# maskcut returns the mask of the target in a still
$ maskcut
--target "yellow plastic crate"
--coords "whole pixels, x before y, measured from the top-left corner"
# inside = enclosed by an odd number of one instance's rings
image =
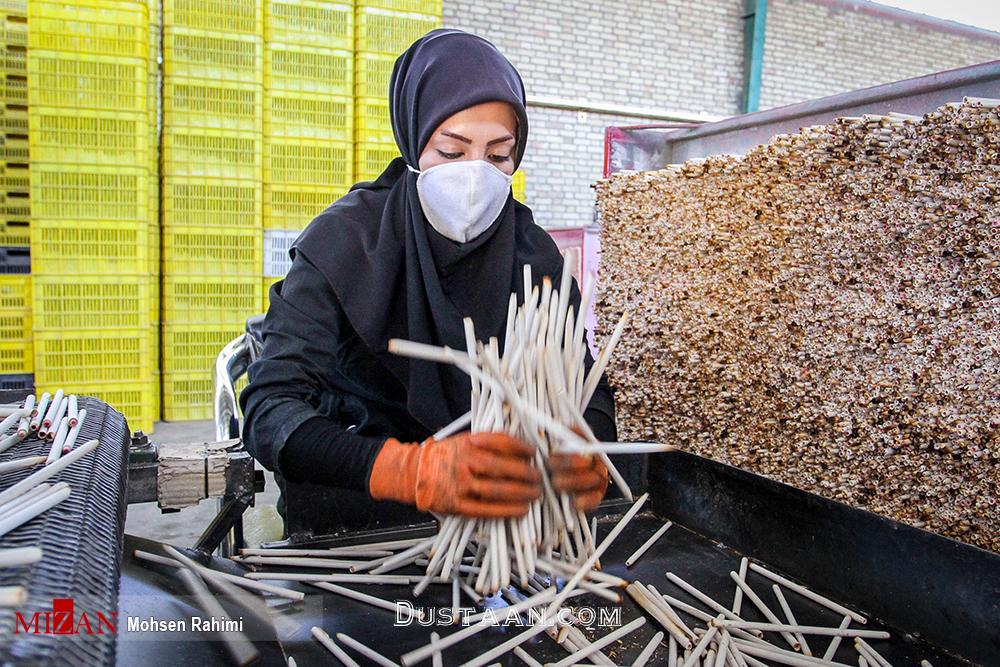
[[[350,97],[339,97],[331,95],[291,91],[271,90],[266,93],[265,116],[265,128],[264,133],[266,137],[283,137],[290,136],[343,141],[353,141],[354,111],[354,99]]]
[[[214,417],[214,380],[210,370],[194,373],[175,373],[165,369],[163,376],[163,420],[170,421],[205,420]]]
[[[27,57],[26,50],[22,47],[17,47],[0,45],[0,69],[6,73],[19,76],[27,76]]]
[[[147,6],[143,3],[114,0],[74,0],[70,1],[30,0],[28,20],[31,27],[28,37],[28,47],[32,49],[84,53],[121,57],[147,58],[149,49],[149,22]]]
[[[203,127],[234,130],[262,131],[262,103],[263,89],[259,84],[251,83],[180,77],[166,77],[163,86],[163,127],[168,130],[175,127]]]
[[[32,373],[34,366],[33,344],[31,339],[0,342],[0,373],[9,374]]]
[[[29,50],[28,55],[28,106],[53,106],[86,109],[99,109],[115,112],[145,112],[147,108],[147,62],[145,58],[125,58],[68,52]],[[8,93],[8,104],[12,101]]]
[[[31,225],[31,251],[32,271],[37,274],[57,275],[61,274],[116,276],[147,274],[148,269],[149,239],[149,224],[144,219],[139,221],[34,218]]]
[[[273,285],[283,279],[283,277],[264,277],[262,280],[262,288],[263,312],[268,312],[270,301],[270,290]]]
[[[30,130],[31,158],[38,162],[88,164],[121,164],[127,166],[146,166],[154,152],[150,140],[148,117],[145,113],[128,112],[112,113],[105,111],[56,107],[33,107],[30,111]]]
[[[223,347],[242,334],[246,330],[244,325],[167,325],[162,326],[163,340],[163,366],[172,373],[181,372],[190,372],[203,373],[212,370],[217,356]]]
[[[163,160],[162,175],[167,176],[204,177],[259,181],[262,173],[262,134],[255,132],[224,130],[201,128],[167,127],[163,137]]]
[[[19,105],[23,106],[28,104],[28,87],[27,80],[22,77],[10,76],[0,73],[0,102],[9,105]]]
[[[353,52],[306,45],[278,43],[269,43],[266,50],[265,61],[265,87],[269,90],[281,90],[320,93],[348,97],[353,95],[353,79],[354,59]]]
[[[31,211],[29,195],[21,193],[6,193],[0,192],[0,217],[9,218],[15,218],[23,220],[30,218]]]
[[[159,372],[161,363],[161,348],[160,327],[158,323],[151,323],[147,328],[150,342],[152,359],[153,361],[154,373]]]
[[[356,52],[355,57],[355,93],[356,97],[379,98],[388,99],[390,78],[397,56],[377,53]]]
[[[156,239],[155,246],[150,248],[150,255],[156,259],[156,263],[150,262],[150,272],[146,276],[150,289],[151,296],[148,321],[152,324],[159,324],[161,320],[162,306],[160,298],[161,280],[162,271],[159,262],[161,253],[160,250],[160,238],[159,227],[155,227],[155,232],[151,227],[150,237]]]
[[[149,122],[151,135],[155,135],[157,123],[162,107],[159,97],[160,93],[160,83],[156,61],[151,59],[149,75],[147,78],[147,98],[148,102],[146,114]]]
[[[355,104],[355,140],[359,143],[390,143],[395,144],[389,113],[389,101],[385,98],[357,98]]]
[[[262,186],[259,180],[218,179],[168,176],[163,179],[163,216],[177,224],[260,230],[262,217]]]
[[[0,103],[0,132],[18,134],[27,134],[29,126],[28,111],[26,107],[13,106]]]
[[[162,300],[163,308],[163,323],[168,324],[227,324],[236,325],[244,323],[246,319],[261,312],[259,276],[249,277],[176,275],[165,274],[163,280]]]
[[[441,27],[441,15],[429,15],[397,12],[378,8],[358,7],[356,13],[356,23],[355,32],[356,36],[355,49],[360,51],[398,55],[404,51],[415,41],[431,30]]]
[[[33,214],[38,218],[73,220],[128,221],[146,221],[148,217],[148,198],[149,176],[146,168],[87,164],[64,165],[45,163],[33,163],[31,171],[31,206]]]
[[[0,43],[8,45],[28,47],[28,25],[25,17],[14,14],[8,14],[6,15],[0,15]]]
[[[152,393],[153,398],[152,405],[152,418],[153,422],[161,420],[162,416],[162,372],[158,371],[154,374],[155,378],[153,385],[154,389]],[[151,424],[149,432],[152,432],[152,426]]]
[[[31,311],[32,307],[32,278],[31,274],[18,275],[0,274],[0,311],[7,313],[14,312]],[[30,331],[28,335],[19,338],[24,338],[30,336]]]
[[[153,374],[153,356],[150,343],[149,326],[137,329],[116,329],[46,332],[36,329],[33,342],[35,353],[36,383],[41,384],[57,384],[135,381],[148,380]]]
[[[356,0],[356,6],[359,8],[374,8],[390,10],[400,12],[417,13],[431,15],[438,17],[442,16],[442,0]]]
[[[44,385],[36,380],[36,392],[46,391],[53,393],[59,389],[81,396],[89,396],[96,397],[124,415],[131,431],[140,430],[146,433],[152,433],[156,416],[154,408],[159,390],[159,385],[151,374],[150,378],[134,382],[111,381],[105,382],[51,382]]]
[[[302,138],[272,137],[266,145],[264,165],[264,182],[277,185],[294,184],[346,189],[353,184],[353,170],[352,159],[353,147],[352,143]]]
[[[0,161],[27,164],[29,161],[29,143],[27,138],[22,136],[12,136],[4,134],[0,134]]]
[[[234,34],[188,28],[172,27],[168,25],[163,33],[163,74],[168,77],[183,76],[231,82],[263,83],[263,39],[260,35]]]
[[[515,199],[523,203],[525,202],[525,173],[523,169],[519,169],[513,173],[512,188],[512,192]]]
[[[31,275],[0,275],[0,342],[21,342],[31,338],[33,327],[32,322]]]
[[[29,193],[31,188],[30,171],[28,165],[23,163],[19,164],[3,162],[0,162],[0,189],[8,193]]]
[[[151,292],[149,319],[147,320],[153,325],[160,325],[162,310],[162,305],[160,297],[161,277],[160,267],[157,264],[155,272],[148,275],[147,277]],[[159,256],[159,250],[155,254]]]
[[[150,325],[150,303],[153,298],[153,283],[147,275],[136,276],[116,275],[112,280],[104,276],[58,275],[34,274],[32,292],[36,330],[45,333],[64,332],[69,331],[72,335],[87,330],[126,329],[143,329]]]
[[[160,195],[159,172],[158,168],[154,171],[150,170],[149,183],[148,212],[147,221],[150,225],[152,230],[158,229],[160,216]]]
[[[324,188],[313,186],[279,185],[268,184],[264,186],[264,218],[263,223],[265,229],[304,229],[307,224],[346,192],[346,187]]]
[[[0,246],[28,246],[30,243],[30,227],[28,222],[19,220],[8,220],[0,219]]]
[[[224,275],[231,276],[239,275],[260,276],[263,261],[262,237],[260,228],[215,228],[199,226],[175,225],[170,217],[165,216],[163,230],[163,269],[166,274]]]
[[[163,0],[164,25],[219,31],[228,33],[263,34],[263,0]]]
[[[27,16],[27,0],[0,0],[0,14],[4,14],[9,15],[25,17]]]
[[[392,160],[399,156],[399,152],[395,144],[383,143],[356,143],[355,148],[355,178],[358,182],[375,180],[382,173]]]
[[[265,39],[266,43],[279,42],[301,44],[311,44],[327,48],[354,50],[353,24],[354,20],[354,6],[351,2],[341,3],[312,0],[265,0]]]

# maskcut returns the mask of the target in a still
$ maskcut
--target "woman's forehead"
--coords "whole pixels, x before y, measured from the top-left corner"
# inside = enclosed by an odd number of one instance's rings
[[[462,130],[479,132],[490,131],[501,134],[505,132],[513,136],[516,132],[517,122],[516,115],[512,107],[504,102],[487,102],[463,109],[444,120],[438,127],[435,132],[449,131],[462,134]]]

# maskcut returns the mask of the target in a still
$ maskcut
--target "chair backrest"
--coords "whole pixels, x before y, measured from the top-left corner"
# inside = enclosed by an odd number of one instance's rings
[[[246,333],[251,336],[257,345],[257,350],[259,355],[259,350],[263,343],[262,328],[265,316],[265,314],[260,314],[255,316],[248,318],[246,322]]]
[[[214,416],[217,439],[222,440],[241,437],[240,411],[235,391],[235,384],[247,371],[250,365],[259,357],[262,345],[262,324],[265,316],[261,314],[248,319],[246,323],[246,333],[242,334],[226,345],[217,356],[214,368]]]

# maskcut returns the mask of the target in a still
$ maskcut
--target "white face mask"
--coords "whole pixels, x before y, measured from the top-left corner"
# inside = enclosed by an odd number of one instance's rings
[[[494,166],[482,160],[468,160],[440,164],[423,171],[407,167],[418,175],[417,188],[421,207],[430,225],[442,235],[454,241],[464,243],[474,239],[485,231],[496,219],[505,205],[511,186],[512,176],[505,174]]]

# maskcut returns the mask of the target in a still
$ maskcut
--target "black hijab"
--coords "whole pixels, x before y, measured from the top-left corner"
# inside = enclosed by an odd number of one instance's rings
[[[406,168],[407,163],[417,169],[419,156],[437,127],[453,114],[480,103],[498,101],[510,104],[517,118],[514,163],[518,165],[524,153],[528,127],[523,84],[512,64],[487,40],[458,30],[440,29],[426,34],[396,60],[390,83],[390,113],[394,135],[402,157],[394,159],[375,182],[360,183],[315,219],[297,240],[292,252],[302,252],[328,279],[350,323],[370,349],[407,390],[407,408],[414,418],[433,431],[469,410],[470,378],[453,367],[395,356],[387,352],[388,339],[400,338],[461,349],[466,348],[462,317],[472,317],[479,340],[503,336],[509,295],[515,290],[523,303],[522,266],[531,263],[535,283],[544,275],[559,276],[562,261],[553,240],[533,222],[531,211],[510,196],[496,221],[484,233],[468,243],[456,243],[438,234],[426,221],[419,202],[415,174]]]

